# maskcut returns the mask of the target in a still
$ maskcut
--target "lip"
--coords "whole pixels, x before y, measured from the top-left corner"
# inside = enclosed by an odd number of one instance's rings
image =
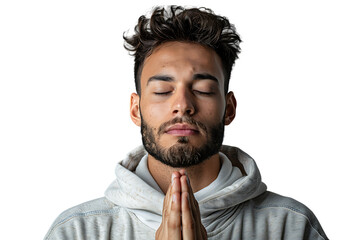
[[[200,133],[199,132],[199,131],[196,127],[188,125],[189,124],[176,124],[167,128],[165,132],[168,134],[176,136],[188,136],[196,134]]]

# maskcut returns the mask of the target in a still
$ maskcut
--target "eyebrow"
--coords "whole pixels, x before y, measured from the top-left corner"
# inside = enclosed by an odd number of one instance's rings
[[[151,77],[150,77],[147,82],[147,86],[151,81],[163,81],[170,82],[174,81],[174,78],[170,76],[166,75],[156,75]]]
[[[197,75],[196,73],[193,77],[193,80],[211,80],[216,82],[219,83],[218,79],[214,76],[210,74],[206,73],[199,73]]]
[[[214,81],[219,84],[219,83],[218,79],[214,76],[210,74],[206,73],[196,73],[198,74],[194,74],[192,80],[210,80]],[[174,80],[175,79],[171,76],[167,75],[156,75],[151,77],[150,77],[147,82],[147,86],[151,81],[158,81],[173,82]]]

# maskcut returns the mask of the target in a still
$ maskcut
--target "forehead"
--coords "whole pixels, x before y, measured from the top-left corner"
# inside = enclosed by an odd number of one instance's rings
[[[158,74],[166,74],[175,75],[174,78],[199,73],[208,73],[214,75],[219,79],[220,83],[224,81],[224,76],[220,57],[216,53],[215,51],[208,47],[196,43],[180,42],[167,42],[155,48],[151,55],[145,59],[142,71],[141,80],[141,85],[146,84],[146,81],[152,76]]]

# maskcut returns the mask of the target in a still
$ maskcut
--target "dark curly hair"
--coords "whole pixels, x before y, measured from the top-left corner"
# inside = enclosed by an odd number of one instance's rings
[[[214,50],[221,59],[225,77],[225,93],[227,93],[232,68],[241,50],[239,45],[241,41],[240,37],[235,28],[226,17],[219,16],[214,14],[212,10],[205,8],[192,8],[188,9],[178,6],[171,6],[167,9],[158,7],[154,9],[150,18],[143,15],[138,19],[138,23],[135,27],[135,34],[128,37],[124,35],[123,37],[125,41],[124,47],[135,55],[134,71],[136,91],[140,95],[140,78],[145,58],[149,56],[156,47],[166,42],[175,41],[182,41],[196,43],[207,46]]]

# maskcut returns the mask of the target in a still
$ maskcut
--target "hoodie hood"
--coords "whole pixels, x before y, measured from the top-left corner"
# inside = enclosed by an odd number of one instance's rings
[[[254,160],[239,148],[223,145],[220,152],[226,155],[234,167],[240,168],[243,176],[238,179],[228,186],[219,191],[213,193],[198,202],[200,210],[202,222],[207,231],[211,231],[228,220],[235,212],[239,210],[239,204],[248,200],[256,197],[266,191],[266,186],[261,180],[261,176]],[[106,198],[117,205],[128,209],[137,215],[141,215],[141,211],[146,213],[148,219],[150,215],[151,221],[156,224],[146,224],[155,229],[160,225],[162,212],[163,202],[165,195],[150,186],[135,174],[135,170],[143,156],[147,154],[142,145],[129,153],[115,168],[116,179],[108,188],[105,193]],[[143,218],[139,217],[140,221]]]

